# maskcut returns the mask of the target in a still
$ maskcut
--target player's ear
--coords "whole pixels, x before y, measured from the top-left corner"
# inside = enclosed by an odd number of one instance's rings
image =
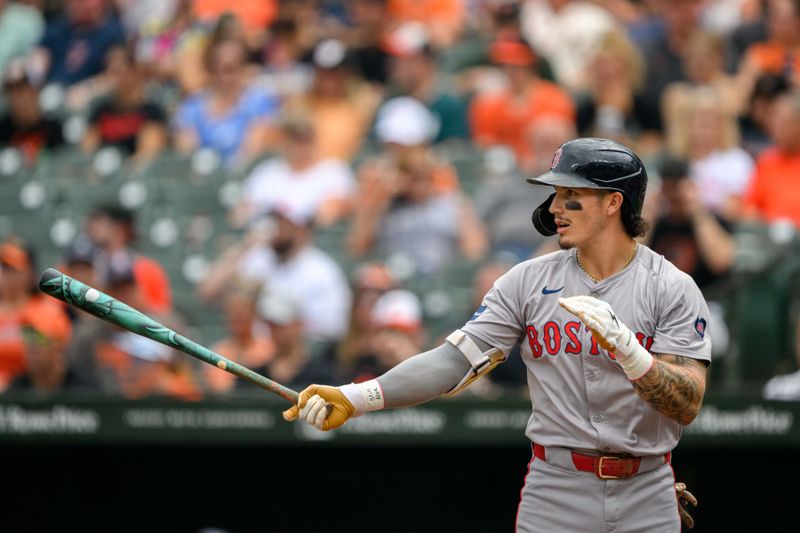
[[[606,204],[606,210],[608,215],[612,215],[615,211],[621,211],[622,205],[624,200],[624,196],[619,191],[613,191],[606,195],[604,199]]]

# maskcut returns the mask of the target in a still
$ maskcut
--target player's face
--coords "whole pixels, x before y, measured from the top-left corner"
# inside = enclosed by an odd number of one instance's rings
[[[554,215],[559,239],[559,246],[564,249],[580,246],[589,240],[603,228],[606,221],[602,199],[604,195],[595,189],[555,187],[556,195],[551,204],[549,211]]]

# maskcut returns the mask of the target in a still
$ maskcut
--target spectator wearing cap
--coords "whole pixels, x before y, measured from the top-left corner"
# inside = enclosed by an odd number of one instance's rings
[[[484,227],[476,215],[472,201],[459,190],[457,175],[451,165],[440,160],[433,154],[430,145],[438,126],[436,119],[423,104],[410,97],[397,97],[386,102],[379,111],[375,128],[384,148],[382,153],[366,161],[359,169],[359,194],[348,239],[349,251],[357,257],[375,251],[377,259],[386,260],[395,255],[408,258],[422,275],[434,274],[459,257],[471,260],[481,258],[488,246]]]
[[[321,352],[312,352],[306,333],[304,313],[301,303],[292,295],[278,287],[274,287],[264,292],[258,303],[258,312],[260,317],[269,328],[272,339],[275,345],[275,355],[263,368],[263,372],[267,377],[296,390],[301,390],[311,384],[330,382],[335,378],[334,371],[330,361],[321,356]]]
[[[8,392],[34,391],[40,394],[52,394],[75,388],[81,388],[83,383],[76,372],[70,366],[64,352],[71,336],[71,326],[69,320],[64,313],[58,312],[43,313],[40,309],[28,309],[20,318],[23,343],[25,351],[26,371],[11,382]]]
[[[371,313],[371,329],[368,339],[354,362],[353,372],[350,381],[361,382],[373,379],[410,357],[422,351],[426,340],[421,302],[414,293],[403,289],[393,289],[384,293],[376,300]]]
[[[248,52],[246,44],[239,38],[224,37],[209,43],[205,57],[205,67],[210,77],[206,87],[189,96],[179,105],[174,117],[174,145],[179,152],[190,153],[202,147],[216,151],[230,168],[244,167],[250,163],[270,146],[279,105],[278,100],[260,90],[246,75],[245,67]]]
[[[324,227],[340,220],[350,212],[356,185],[352,170],[348,162],[342,159],[320,157],[318,151],[315,121],[306,115],[287,115],[281,123],[281,142],[278,154],[258,164],[245,179],[242,201],[235,209],[234,218],[241,223],[257,218],[275,209],[311,216],[316,225]]]
[[[365,81],[353,67],[351,56],[343,41],[331,38],[319,41],[312,51],[313,77],[309,90],[289,98],[284,104],[284,109],[291,114],[308,116],[312,122],[316,140],[316,152],[321,159],[332,159],[346,162],[351,160],[357,153],[365,139],[380,100],[380,93],[375,87]]]
[[[116,147],[136,165],[145,164],[157,156],[167,145],[166,113],[158,103],[147,99],[144,73],[128,48],[120,46],[111,49],[106,58],[106,74],[110,80],[111,88],[110,93],[98,99],[94,104],[88,120],[89,125],[81,143],[81,148],[88,153],[92,153],[102,147]]]
[[[61,121],[57,118],[45,116],[39,104],[39,89],[32,84],[22,63],[12,61],[4,72],[3,88],[8,104],[7,114],[0,118],[0,147],[14,147],[22,153],[25,163],[30,166],[36,163],[41,153],[56,150],[64,144]]]
[[[23,317],[38,315],[54,320],[67,320],[67,330],[69,330],[66,312],[60,302],[37,291],[37,271],[31,251],[17,242],[8,241],[0,244],[0,391],[4,390],[12,380],[23,374],[27,369],[26,349],[22,334]]]
[[[102,205],[95,208],[88,216],[87,235],[101,251],[98,255],[96,265],[103,277],[107,278],[114,269],[131,263],[137,286],[142,296],[143,312],[166,313],[172,309],[172,298],[170,282],[165,270],[158,262],[138,252],[134,247],[136,239],[136,224],[135,215],[132,211],[117,205]]]
[[[94,349],[96,344],[113,329],[108,323],[68,306],[67,312],[72,322],[72,334],[65,350],[67,365],[84,387],[100,388],[100,379]],[[106,291],[105,280],[96,266],[102,251],[85,234],[81,234],[66,247],[63,253],[60,269],[66,274],[88,285]]]
[[[258,283],[267,291],[280,289],[295,300],[301,309],[304,329],[308,335],[323,342],[336,343],[345,333],[351,305],[351,294],[347,278],[341,268],[333,258],[313,244],[312,222],[314,214],[289,207],[276,206],[273,210],[250,224],[245,237],[224,251],[212,265],[208,273],[197,287],[201,300],[209,302],[223,295],[234,282]]]
[[[430,38],[424,25],[420,23],[406,23],[397,28],[388,35],[384,45],[391,56],[388,84],[388,94],[390,98],[394,96],[410,96],[426,105],[440,123],[437,133],[432,142],[435,144],[450,139],[466,139],[470,137],[467,116],[467,106],[465,100],[459,96],[453,87],[445,87],[440,79],[436,54],[430,42]]]
[[[256,307],[260,288],[257,284],[233,283],[224,296],[224,308],[227,333],[226,337],[212,345],[212,349],[223,356],[248,368],[255,369],[264,367],[275,355],[275,344],[271,338],[269,329],[259,320]],[[214,394],[225,394],[237,387],[239,383],[234,375],[209,365],[204,365],[203,370],[204,382],[208,391]]]
[[[22,57],[39,41],[44,29],[44,20],[42,14],[33,7],[9,0],[0,0],[0,73],[5,72],[11,61]]]
[[[69,244],[65,247],[62,257],[61,268],[64,273],[92,287],[102,287],[102,280],[96,266],[101,250],[86,234],[80,234]]]
[[[533,122],[545,115],[561,116],[571,121],[575,121],[575,106],[569,94],[558,86],[539,77],[535,68],[537,57],[525,41],[498,39],[491,45],[490,53],[493,63],[501,68],[506,84],[505,88],[489,91],[476,95],[471,102],[469,111],[472,135],[475,143],[481,147],[504,145],[510,147],[514,152],[520,165],[524,166],[532,153],[527,141],[528,129]]]

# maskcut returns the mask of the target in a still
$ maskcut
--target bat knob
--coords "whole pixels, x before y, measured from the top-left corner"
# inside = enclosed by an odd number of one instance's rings
[[[38,287],[44,292],[48,292],[46,289],[47,283],[59,278],[63,277],[64,274],[53,268],[47,268],[41,275],[38,283]]]

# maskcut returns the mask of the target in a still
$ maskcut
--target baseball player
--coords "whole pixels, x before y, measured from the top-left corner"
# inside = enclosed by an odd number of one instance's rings
[[[437,348],[412,357],[372,381],[338,387],[313,385],[301,392],[299,402],[283,414],[287,420],[302,419],[320,429],[330,430],[365,412],[414,405],[457,392],[504,360],[518,342],[526,365],[533,410],[525,432],[532,442],[532,457],[521,494],[516,532],[675,532],[681,529],[679,497],[670,459],[684,426],[692,422],[701,407],[712,346],[706,330],[709,311],[694,281],[661,256],[633,240],[647,229],[641,214],[647,183],[646,171],[640,159],[629,148],[605,139],[581,138],[564,143],[555,154],[550,171],[527,182],[554,187],[555,192],[533,212],[533,224],[543,235],[557,235],[562,250],[518,264],[496,282],[470,320]]]

